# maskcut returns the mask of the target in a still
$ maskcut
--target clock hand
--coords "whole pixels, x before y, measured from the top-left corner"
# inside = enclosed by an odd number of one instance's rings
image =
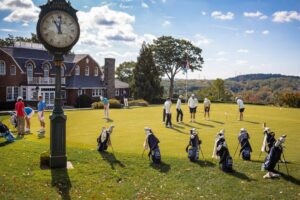
[[[53,20],[53,22],[55,25],[58,31],[58,34],[62,34],[61,27],[62,21],[61,16],[58,17],[59,21],[58,23],[56,20]]]

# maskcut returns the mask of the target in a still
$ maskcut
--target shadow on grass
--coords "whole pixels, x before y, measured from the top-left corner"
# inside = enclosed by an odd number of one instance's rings
[[[213,120],[209,120],[209,121],[219,124],[224,124],[224,122]]]
[[[178,129],[173,126],[174,127],[170,129],[180,133],[185,134],[187,134],[183,131]]]
[[[233,172],[227,173],[225,174],[227,174],[243,180],[250,182],[250,181],[254,181],[256,180],[249,177],[245,174],[241,172],[239,172],[235,170],[231,171]]]
[[[190,125],[186,123],[182,123],[183,125],[191,128],[195,128],[200,129],[200,128]]]
[[[171,167],[170,165],[165,163],[162,161],[158,164],[151,162],[150,166],[154,169],[162,173],[168,173],[170,171]]]
[[[194,162],[191,163],[194,163],[202,167],[214,167],[215,165],[216,164],[210,161],[202,160],[198,160]]]
[[[123,168],[126,166],[120,161],[118,160],[117,159],[114,154],[106,151],[100,152],[99,150],[99,154],[102,156],[103,160],[104,160],[110,164],[112,169],[115,170],[115,165],[118,165]]]
[[[113,121],[110,117],[109,119],[108,117],[107,122],[113,122]]]
[[[258,122],[250,121],[246,120],[242,120],[245,122],[255,124],[261,124]]]
[[[6,141],[5,142],[1,142],[0,145],[0,147],[3,147],[7,145],[12,143],[13,142]]]
[[[276,173],[280,174],[283,179],[287,181],[296,185],[300,186],[300,179],[297,179],[290,175],[285,174],[279,171],[276,171]]]
[[[183,126],[178,126],[180,125],[173,124],[173,127],[181,129],[185,129],[184,128]]]
[[[52,181],[51,182],[52,187],[56,187],[57,191],[63,200],[71,200],[70,193],[69,194],[70,189],[72,186],[71,181],[70,181],[67,169],[52,169],[51,172]]]
[[[210,127],[210,128],[214,128],[214,126],[213,125],[205,124],[197,122],[193,122],[196,124],[203,126]]]

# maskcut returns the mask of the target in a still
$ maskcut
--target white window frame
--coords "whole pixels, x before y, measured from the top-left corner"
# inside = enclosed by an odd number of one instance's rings
[[[119,97],[120,93],[120,89],[115,89],[115,96],[118,97]]]
[[[84,94],[84,90],[82,89],[78,89],[77,94],[79,96]]]
[[[6,75],[6,63],[2,60],[0,60],[0,75]]]
[[[33,69],[34,71],[34,66],[31,62],[26,64],[27,74],[27,78],[33,78],[34,74]],[[33,67],[31,68],[32,70],[32,74],[31,75],[33,76],[29,76],[29,72],[28,74],[29,70],[29,66]]]
[[[75,70],[75,75],[78,76],[80,75],[80,66],[78,65],[76,65]]]
[[[10,75],[16,75],[16,66],[14,65],[13,64],[10,68]]]
[[[6,100],[9,101],[16,101],[16,100],[19,95],[19,91],[20,93],[19,87],[13,86],[8,86],[10,87],[6,87]],[[11,93],[11,95],[9,95],[9,89]],[[16,92],[17,89],[17,94]]]
[[[46,64],[44,65],[44,74],[43,75],[44,75],[44,78],[49,78],[49,75],[50,75],[50,67],[49,67],[49,64]],[[47,74],[46,73],[47,72]],[[47,75],[47,76],[46,75]]]
[[[92,92],[92,97],[98,97],[103,96],[103,89],[93,89]]]
[[[95,67],[94,72],[94,76],[98,76],[99,75],[99,71],[98,67]]]
[[[85,76],[89,76],[89,66],[86,66],[85,69]]]

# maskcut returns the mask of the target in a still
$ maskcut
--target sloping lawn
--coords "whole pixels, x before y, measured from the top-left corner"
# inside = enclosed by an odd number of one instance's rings
[[[173,117],[174,129],[167,129],[162,122],[162,106],[152,106],[145,108],[138,108],[114,110],[110,111],[111,122],[106,122],[103,116],[103,110],[67,111],[67,148],[68,160],[72,162],[74,169],[66,170],[41,170],[39,166],[39,159],[40,153],[49,150],[49,121],[47,121],[47,129],[46,138],[38,139],[37,134],[38,127],[37,115],[32,120],[32,134],[12,144],[4,144],[4,139],[0,137],[0,199],[300,199],[300,160],[299,151],[300,109],[294,109],[260,106],[246,106],[245,121],[241,122],[236,120],[238,115],[236,105],[230,104],[214,104],[211,111],[211,121],[204,120],[202,109],[198,108],[196,123],[189,123],[188,109],[184,105],[184,124],[175,124],[175,108],[173,108]],[[283,173],[281,179],[271,180],[265,180],[261,177],[266,173],[261,171],[261,163],[265,156],[265,153],[258,159],[263,138],[262,129],[263,121],[275,132],[277,138],[282,134],[287,134],[285,153],[285,158],[289,161],[288,166],[290,176],[286,175],[286,170],[284,164],[280,164],[279,170]],[[220,129],[225,129],[225,135],[232,157],[237,145],[237,136],[241,127],[246,128],[249,132],[253,149],[252,157],[253,161],[249,162],[244,161],[236,155],[234,159],[234,173],[228,174],[222,172],[217,162],[211,159],[215,136]],[[159,166],[151,164],[146,155],[142,156],[145,135],[143,130],[145,126],[150,126],[159,139],[163,163]],[[198,163],[192,163],[188,161],[185,149],[189,139],[189,130],[193,127],[198,128],[205,160],[201,159]],[[101,154],[96,151],[96,139],[103,125],[107,127],[113,123],[115,127],[112,137],[114,153],[110,147],[107,153]],[[4,123],[8,120],[4,118]]]

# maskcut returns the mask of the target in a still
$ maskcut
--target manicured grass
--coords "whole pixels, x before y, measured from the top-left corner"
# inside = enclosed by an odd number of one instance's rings
[[[40,153],[49,149],[49,121],[47,121],[47,133],[45,139],[38,139],[36,131],[39,129],[36,115],[32,120],[32,134],[12,144],[4,145],[4,140],[0,137],[0,195],[1,199],[66,199],[70,198],[75,199],[300,199],[300,160],[299,151],[300,109],[294,109],[260,106],[246,106],[245,121],[237,121],[237,109],[235,104],[214,104],[211,113],[211,121],[203,121],[203,113],[201,108],[197,114],[196,123],[189,123],[188,110],[184,105],[184,125],[175,124],[175,108],[173,108],[173,117],[174,129],[166,129],[162,123],[162,106],[153,106],[145,108],[138,108],[115,110],[110,110],[110,115],[113,121],[108,123],[103,118],[103,110],[67,111],[67,150],[68,158],[75,167],[71,170],[40,170],[39,165],[39,157]],[[282,134],[287,134],[284,155],[289,162],[288,167],[291,176],[287,176],[284,164],[280,164],[280,171],[284,173],[280,179],[272,180],[261,179],[265,172],[260,171],[262,161],[265,154],[258,160],[263,137],[262,126],[263,121],[275,132],[277,138]],[[241,127],[246,128],[249,132],[253,149],[252,157],[254,161],[248,162],[243,161],[236,155],[234,159],[234,173],[228,174],[224,173],[220,170],[217,162],[211,160],[211,156],[216,132],[223,128],[226,130],[225,135],[232,157],[237,145],[237,135]],[[146,155],[142,158],[142,148],[145,137],[143,129],[146,125],[150,127],[160,140],[160,147],[162,155],[163,164],[159,166],[151,164]],[[198,128],[206,163],[202,159],[197,163],[190,163],[184,150],[188,142],[188,132],[191,127]],[[99,154],[96,150],[96,139],[103,125],[107,127],[113,123],[115,127],[112,137],[114,155],[110,147],[107,154]]]

